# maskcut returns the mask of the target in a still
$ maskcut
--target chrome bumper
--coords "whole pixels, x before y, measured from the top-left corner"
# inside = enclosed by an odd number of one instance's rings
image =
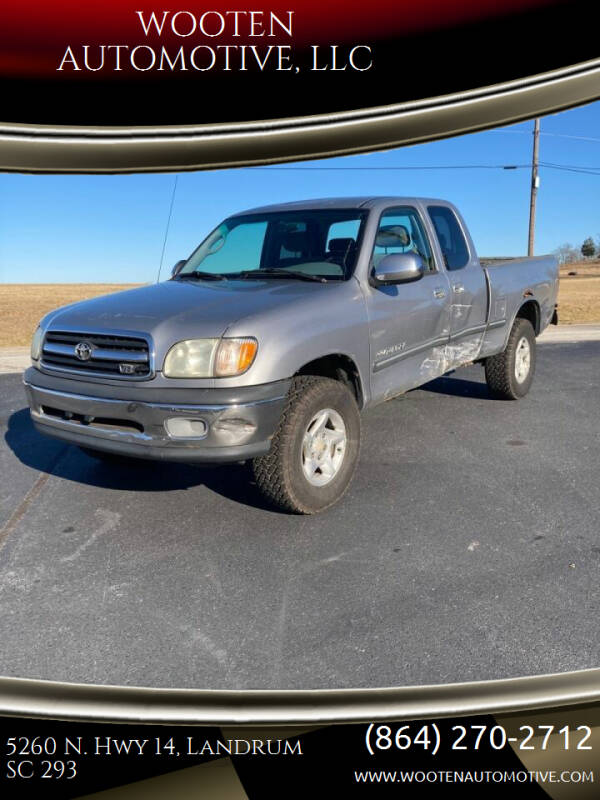
[[[210,405],[178,404],[107,398],[83,395],[41,387],[24,380],[34,426],[42,433],[88,448],[148,459],[196,462],[224,462],[245,460],[267,452],[283,409],[285,395],[245,403]],[[181,420],[194,421],[195,434],[191,436],[172,435],[167,428],[167,421],[180,420],[174,427],[181,427]]]

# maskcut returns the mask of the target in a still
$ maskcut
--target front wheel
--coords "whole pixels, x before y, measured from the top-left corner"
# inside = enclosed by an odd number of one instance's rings
[[[257,485],[268,500],[282,510],[299,514],[312,514],[323,510],[337,502],[348,488],[358,459],[360,443],[360,415],[354,395],[346,385],[336,380],[315,376],[298,376],[293,379],[288,395],[287,403],[272,441],[270,452],[253,460],[253,470]]]
[[[530,322],[523,318],[517,318],[511,330],[505,351],[485,360],[485,371],[486,381],[493,398],[514,400],[523,397],[528,393],[534,377],[536,356],[536,342],[534,329]]]

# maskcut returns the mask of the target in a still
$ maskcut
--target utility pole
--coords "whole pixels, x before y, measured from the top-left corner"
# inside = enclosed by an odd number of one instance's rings
[[[539,161],[539,144],[540,122],[539,118],[536,118],[534,123],[533,140],[532,168],[531,177],[530,215],[529,220],[528,255],[531,258],[534,254],[534,247],[535,229],[536,207],[537,193],[539,185],[539,175],[538,171]]]

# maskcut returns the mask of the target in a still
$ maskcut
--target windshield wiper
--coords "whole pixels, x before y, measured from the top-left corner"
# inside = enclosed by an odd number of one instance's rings
[[[246,270],[235,273],[235,277],[260,279],[263,277],[273,277],[277,278],[282,277],[324,283],[328,281],[325,277],[305,273],[300,271],[296,271],[280,268],[265,268],[267,269]]]
[[[226,280],[225,276],[221,274],[201,271],[196,270],[188,273],[179,273],[175,278],[179,280],[186,279],[211,280]]]

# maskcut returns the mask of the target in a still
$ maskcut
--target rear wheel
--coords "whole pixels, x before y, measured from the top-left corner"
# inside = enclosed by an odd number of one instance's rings
[[[328,378],[313,376],[299,376],[293,379],[286,406],[273,439],[269,453],[253,460],[254,475],[259,489],[272,504],[285,511],[301,514],[311,514],[321,511],[337,502],[348,488],[358,459],[360,440],[360,415],[353,393],[344,383]]]
[[[534,329],[530,322],[523,318],[517,318],[511,330],[505,351],[485,360],[485,376],[491,395],[496,398],[513,400],[518,399],[526,395],[530,388],[534,377],[536,356],[536,342]]]

